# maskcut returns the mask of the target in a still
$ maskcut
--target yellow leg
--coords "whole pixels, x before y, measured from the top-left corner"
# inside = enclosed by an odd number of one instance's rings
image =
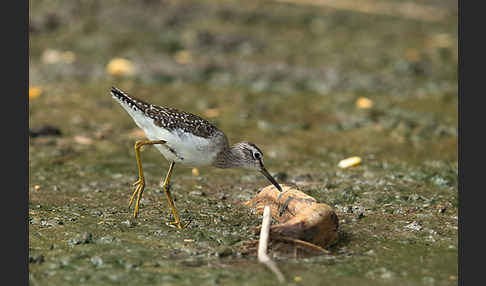
[[[133,216],[136,218],[138,212],[140,200],[141,200],[145,184],[140,154],[140,149],[143,145],[164,144],[167,142],[163,140],[155,140],[151,141],[147,140],[145,141],[136,141],[134,146],[136,157],[139,174],[139,179],[132,186],[137,186],[131,197],[128,208],[130,208],[132,204],[135,197],[137,197],[135,205],[134,212]]]
[[[170,208],[174,217],[174,221],[169,223],[175,225],[178,229],[182,229],[188,226],[190,222],[190,221],[185,223],[184,225],[181,225],[180,219],[172,198],[170,193],[168,189],[168,186],[170,179],[175,163],[176,162],[172,162],[170,166],[167,174],[166,177],[162,186],[167,197]]]

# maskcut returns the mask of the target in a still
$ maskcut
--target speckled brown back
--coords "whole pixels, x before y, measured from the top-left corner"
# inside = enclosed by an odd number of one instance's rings
[[[169,131],[173,131],[177,129],[181,130],[187,133],[192,133],[193,135],[205,138],[210,138],[220,131],[212,124],[206,120],[196,115],[172,108],[162,107],[154,105],[130,96],[118,88],[112,87],[111,92],[112,96],[118,99],[122,103],[133,109],[142,111],[147,117],[152,118],[157,126],[167,129]]]

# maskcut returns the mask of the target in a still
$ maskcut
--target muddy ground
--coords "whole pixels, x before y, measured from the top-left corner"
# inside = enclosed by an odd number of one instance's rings
[[[29,144],[29,281],[33,285],[275,285],[276,277],[257,262],[255,246],[258,236],[254,231],[262,220],[241,204],[269,183],[262,175],[245,170],[191,169],[176,164],[171,189],[183,220],[192,220],[184,231],[171,227],[167,201],[158,184],[170,165],[155,148],[145,148],[142,157],[147,186],[137,220],[127,206],[138,174],[133,146],[135,141],[144,137],[128,115],[108,94],[113,85],[151,103],[174,107],[201,115],[216,124],[233,143],[248,139],[263,150],[267,168],[281,183],[290,184],[334,208],[338,216],[340,239],[328,255],[313,255],[294,245],[272,244],[269,252],[287,278],[287,285],[457,285],[458,275],[458,192],[457,1],[365,1],[366,10],[359,6],[344,8],[332,1],[224,1],[30,1]],[[346,169],[338,168],[339,160],[360,155],[361,165]],[[106,68],[114,58],[125,58],[129,64],[115,71]],[[372,102],[371,107],[357,104],[363,96]]]

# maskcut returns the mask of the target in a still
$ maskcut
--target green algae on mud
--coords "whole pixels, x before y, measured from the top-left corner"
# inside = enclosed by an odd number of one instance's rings
[[[126,154],[120,165],[131,165],[133,169],[108,171],[112,165],[106,164],[103,172],[97,167],[69,168],[62,170],[71,174],[82,173],[74,179],[65,178],[60,183],[46,175],[58,173],[47,168],[32,175],[32,183],[40,186],[39,190],[30,190],[30,255],[43,255],[45,262],[30,265],[31,273],[35,280],[65,283],[133,283],[137,281],[149,284],[166,283],[170,282],[183,285],[199,282],[203,285],[234,283],[262,285],[274,283],[273,277],[258,267],[253,253],[238,253],[243,241],[256,239],[253,229],[260,223],[239,202],[250,198],[264,181],[255,176],[245,179],[240,172],[225,173],[208,169],[201,170],[201,176],[194,178],[187,170],[181,169],[174,177],[173,193],[177,199],[177,206],[185,220],[191,215],[193,221],[186,230],[180,231],[166,226],[169,218],[166,204],[158,185],[153,181],[164,172],[155,172],[155,164],[147,167],[148,186],[139,219],[133,220],[126,206],[131,187],[130,183],[135,180],[136,172],[133,157]],[[341,240],[329,256],[300,259],[284,256],[277,260],[280,267],[288,277],[298,276],[312,284],[323,280],[322,273],[326,273],[325,281],[347,283],[359,281],[371,285],[403,280],[420,284],[429,281],[445,284],[450,277],[457,277],[457,207],[451,199],[457,191],[457,167],[433,161],[420,168],[404,164],[398,165],[368,164],[346,171],[329,168],[324,172],[312,165],[306,166],[307,176],[287,174],[287,180],[319,200],[333,205],[340,219]],[[147,150],[143,155],[149,158],[147,162],[159,160],[157,152]],[[80,243],[69,243],[87,233],[92,234]],[[406,227],[414,221],[420,226],[417,231]],[[119,176],[124,172],[132,177]],[[190,192],[191,188],[200,192]]]
[[[29,103],[29,126],[34,128],[52,124],[62,132],[60,136],[29,138],[29,279],[32,285],[129,284],[161,285],[275,285],[275,277],[257,263],[254,243],[258,238],[254,231],[261,220],[241,205],[267,184],[265,177],[241,170],[199,169],[200,176],[193,176],[190,169],[176,166],[171,189],[183,220],[192,219],[188,228],[180,231],[167,225],[170,219],[166,201],[158,183],[170,164],[152,147],[142,153],[147,184],[138,219],[133,219],[127,207],[137,173],[133,144],[140,136],[135,125],[110,97],[109,88],[114,85],[154,104],[167,105],[202,115],[213,114],[210,120],[226,133],[231,142],[250,140],[262,147],[268,170],[283,183],[290,184],[336,209],[340,224],[340,239],[329,255],[313,256],[285,252],[274,243],[269,251],[291,284],[434,285],[452,285],[457,283],[458,212],[457,89],[457,17],[451,17],[440,23],[429,23],[340,11],[251,1],[216,4],[211,1],[189,1],[158,6],[154,0],[137,3],[30,1],[30,84],[41,86],[44,92]],[[105,69],[110,58],[126,57],[136,64],[137,72],[129,77],[114,77],[106,74]],[[49,49],[73,51],[77,55],[75,64],[45,64],[42,55]],[[361,165],[343,170],[336,166],[340,160],[354,155],[362,157]],[[375,103],[370,110],[358,110],[354,102],[363,95]],[[179,51],[190,52],[193,61],[181,66],[173,59]]]

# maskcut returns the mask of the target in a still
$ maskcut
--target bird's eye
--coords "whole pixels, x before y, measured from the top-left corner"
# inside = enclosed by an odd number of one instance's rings
[[[257,152],[255,152],[254,154],[253,152],[253,156],[256,160],[260,160],[262,156],[261,153]]]

